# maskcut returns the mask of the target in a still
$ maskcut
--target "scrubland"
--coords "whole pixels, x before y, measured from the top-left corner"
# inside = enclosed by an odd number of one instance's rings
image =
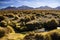
[[[60,40],[60,29],[57,29],[57,27],[60,27],[60,10],[0,10],[0,40]],[[45,31],[39,30],[43,28],[44,28],[43,30]]]

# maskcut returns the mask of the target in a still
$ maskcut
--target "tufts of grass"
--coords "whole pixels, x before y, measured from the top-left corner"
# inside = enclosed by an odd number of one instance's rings
[[[5,35],[5,31],[1,26],[0,28],[0,38],[1,38]]]

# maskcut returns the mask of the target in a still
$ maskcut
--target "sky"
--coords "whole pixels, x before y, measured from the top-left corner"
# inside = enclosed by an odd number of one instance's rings
[[[60,6],[60,0],[0,0],[0,9],[3,8],[10,6],[14,7],[12,6],[17,7],[18,7],[23,5],[32,7],[36,8],[37,7],[44,6],[48,6],[54,8],[58,6]]]

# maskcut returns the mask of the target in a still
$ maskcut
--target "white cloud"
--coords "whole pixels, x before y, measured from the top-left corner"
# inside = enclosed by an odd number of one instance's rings
[[[0,1],[0,6],[3,7],[1,6],[3,3],[4,6],[9,5],[13,5],[17,7],[22,5],[26,5],[32,7],[36,8],[34,7],[46,6],[55,7],[60,6],[60,1],[58,0],[9,0],[11,1],[6,2],[8,1]]]
[[[40,1],[30,1],[32,2],[28,1],[23,1],[23,3],[21,4],[29,6],[34,7],[46,6],[55,7],[60,6],[59,3],[60,2],[55,1],[57,2],[53,1],[44,1],[46,2]]]

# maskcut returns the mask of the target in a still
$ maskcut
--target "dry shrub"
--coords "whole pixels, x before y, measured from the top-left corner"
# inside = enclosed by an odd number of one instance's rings
[[[1,26],[0,28],[0,38],[1,38],[5,35],[5,31]]]
[[[14,29],[10,26],[6,26],[8,27],[0,27],[0,33],[4,34],[15,33]]]
[[[4,22],[0,22],[0,26],[3,27],[7,27],[6,23]]]
[[[43,28],[44,26],[45,30],[49,31],[55,29],[57,29],[58,24],[57,20],[53,19],[50,19],[52,20],[44,23],[43,24]]]
[[[27,34],[24,38],[24,40],[60,40],[60,31],[58,30],[53,30],[49,32],[37,33],[33,33],[32,35],[32,33],[28,35]],[[57,31],[58,31],[58,32],[57,33]]]
[[[30,35],[26,35],[24,39],[25,40],[44,40],[44,39],[43,35],[39,34],[28,34]]]
[[[51,35],[52,40],[60,40],[60,34],[59,34],[55,32],[52,34]]]
[[[50,32],[50,36],[52,40],[60,40],[60,29],[55,30],[51,31]]]
[[[44,40],[44,39],[43,35],[40,35],[36,34],[35,39],[38,40]]]
[[[0,16],[0,22],[5,19],[3,16]]]
[[[7,33],[15,33],[14,29],[10,26],[7,26],[6,29]]]

